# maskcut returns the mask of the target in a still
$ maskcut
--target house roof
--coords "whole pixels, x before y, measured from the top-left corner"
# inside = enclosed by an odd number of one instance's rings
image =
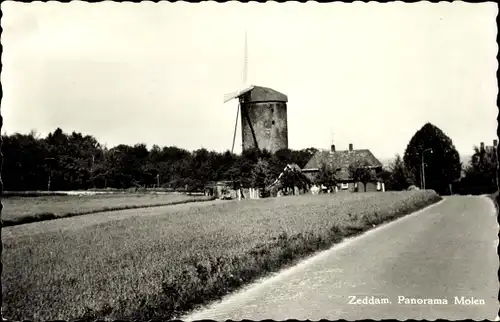
[[[259,86],[253,86],[250,90],[243,93],[237,97],[241,97],[244,103],[265,102],[287,102],[288,100],[287,96],[277,91],[270,88]]]
[[[239,91],[227,94],[224,97],[224,102],[227,102],[232,99],[237,98],[241,98],[244,103],[269,102],[288,102],[288,97],[284,94],[270,88],[259,86],[251,85]]]
[[[350,150],[344,150],[333,152],[326,150],[316,152],[303,169],[304,170],[315,170],[320,168],[321,164],[325,163],[331,165],[335,165],[336,167],[341,169],[337,174],[340,180],[349,180],[350,176],[348,169],[351,164],[358,162],[367,163],[369,167],[375,168],[383,166],[381,162],[367,149]]]
[[[345,168],[342,168],[341,170],[336,173],[336,178],[341,181],[347,181],[352,179],[349,170]]]

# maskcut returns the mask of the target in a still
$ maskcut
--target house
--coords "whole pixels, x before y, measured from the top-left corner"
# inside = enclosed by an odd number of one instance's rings
[[[316,152],[302,170],[302,171],[309,179],[313,181],[322,164],[325,164],[336,167],[337,175],[336,177],[338,182],[337,191],[365,191],[365,188],[361,182],[355,182],[351,176],[349,169],[350,164],[365,164],[368,169],[373,172],[375,178],[375,174],[380,172],[383,167],[382,163],[367,149],[353,149],[353,145],[349,143],[349,150],[335,150],[335,145],[332,145],[330,150],[325,150]],[[377,178],[366,184],[366,191],[385,191],[384,183]]]

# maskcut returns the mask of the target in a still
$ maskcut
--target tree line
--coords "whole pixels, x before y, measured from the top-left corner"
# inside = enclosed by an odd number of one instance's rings
[[[28,134],[3,135],[2,151],[4,155],[2,176],[5,190],[16,191],[39,190],[67,190],[144,187],[159,187],[179,190],[200,191],[211,181],[230,181],[239,185],[265,188],[274,182],[287,164],[296,164],[302,169],[318,149],[312,147],[300,150],[283,149],[275,153],[253,150],[237,155],[227,151],[223,152],[209,151],[204,148],[192,151],[173,146],[161,147],[154,145],[149,150],[145,144],[126,145],[122,144],[110,149],[100,143],[92,136],[75,132],[67,133],[59,128],[43,138],[33,131]],[[390,166],[377,173],[369,172],[362,165],[350,165],[349,171],[355,180],[363,183],[380,178],[385,184],[386,190],[404,190],[413,185],[422,188],[433,189],[442,194],[451,192],[472,193],[487,193],[496,191],[496,150],[474,147],[474,153],[468,165],[462,165],[459,156],[450,138],[434,125],[427,123],[411,138],[402,157],[397,154]],[[312,183],[298,171],[287,172],[282,185],[289,186],[313,183],[331,187],[337,184],[336,172],[324,164]]]
[[[268,167],[266,176],[276,178],[287,164],[294,163],[303,168],[317,149],[311,148],[298,151],[285,149],[272,154],[266,151],[246,151],[240,155],[233,154],[228,151],[220,153],[202,148],[194,151],[189,151],[173,146],[161,147],[154,145],[149,150],[145,144],[126,145],[122,144],[110,149],[100,143],[92,136],[74,132],[68,134],[59,128],[42,138],[34,131],[27,134],[2,135],[3,141],[2,150],[5,157],[2,174],[5,190],[17,191],[34,190],[69,190],[115,188],[121,189],[135,187],[158,187],[176,189],[199,190],[212,181],[235,181],[246,186],[257,180],[254,168],[258,160],[265,160]]]

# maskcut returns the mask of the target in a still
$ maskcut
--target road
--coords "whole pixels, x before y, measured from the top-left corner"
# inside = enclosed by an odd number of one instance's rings
[[[259,281],[209,306],[180,318],[184,320],[213,319],[218,320],[308,319],[312,320],[327,319],[425,319],[429,320],[440,319],[496,319],[499,308],[498,294],[499,290],[498,274],[499,262],[497,253],[498,237],[498,225],[493,203],[485,197],[469,196],[452,196],[421,211],[377,228],[358,237],[351,239],[309,258],[295,266]],[[430,299],[436,304],[418,303],[418,299]],[[412,298],[417,304],[404,303],[406,299]]]

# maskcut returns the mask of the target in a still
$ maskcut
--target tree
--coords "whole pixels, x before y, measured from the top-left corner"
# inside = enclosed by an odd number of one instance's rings
[[[240,156],[226,151],[222,153],[200,149],[192,152],[174,146],[162,147],[154,145],[149,152],[145,144],[126,145],[121,144],[110,149],[100,144],[94,137],[73,131],[66,134],[60,127],[42,139],[36,131],[32,131],[27,135],[19,134],[3,135],[3,149],[9,157],[4,160],[4,185],[9,190],[47,190],[49,176],[51,183],[51,190],[66,190],[113,187],[122,189],[141,186],[156,186],[159,180],[162,186],[173,188],[199,189],[209,181],[217,180],[232,180],[239,185],[246,187],[251,185],[253,170],[254,180],[257,173],[265,172],[268,180],[275,179],[283,170],[287,164],[296,164],[301,168],[307,163],[317,150],[313,148],[304,149],[299,151],[286,149],[273,153],[263,150],[245,150]],[[296,171],[287,174],[283,177],[289,186],[302,184],[301,173]],[[260,170],[255,168],[260,159]],[[268,164],[263,166],[264,160]]]
[[[3,154],[9,156],[3,160],[3,179],[5,190],[47,190],[48,166],[46,159],[48,156],[48,147],[43,139],[37,139],[33,132],[27,135],[16,133],[9,136],[3,136]]]
[[[293,151],[292,149],[292,155],[293,163],[297,164],[301,169],[305,166],[318,150],[315,148],[310,147],[312,148],[303,149],[299,151]]]
[[[465,176],[462,180],[461,185],[464,190],[469,193],[493,193],[496,189],[496,176],[497,158],[496,147],[486,149],[482,150],[478,147],[474,147],[474,152],[468,165],[465,167],[464,172]]]
[[[399,154],[397,154],[394,161],[390,164],[389,169],[389,175],[385,182],[387,190],[400,191],[404,190],[408,188],[409,184],[405,167],[404,162]]]
[[[351,177],[355,182],[359,182],[363,183],[364,188],[364,192],[366,192],[366,186],[368,182],[375,180],[375,174],[372,169],[369,168],[369,164],[365,161],[363,162],[355,162],[349,165],[348,171],[349,171]]]
[[[193,152],[191,160],[190,171],[190,176],[193,181],[193,188],[200,190],[210,181],[216,179],[216,173],[215,160],[216,162],[215,152],[210,152],[203,148]]]
[[[87,135],[84,136],[80,133],[72,132],[72,134],[68,136],[67,144],[68,158],[68,164],[66,171],[70,172],[70,180],[69,185],[71,189],[86,189],[92,186],[92,169],[95,164],[95,157],[100,153],[100,145],[94,137]]]
[[[279,164],[278,168],[282,169],[288,164],[297,164],[302,169],[312,157],[318,150],[314,148],[308,148],[304,149],[298,151],[289,149],[283,149],[279,150],[274,153],[273,158],[277,159]]]
[[[228,150],[221,154],[216,154],[213,166],[215,173],[215,180],[219,181],[220,180],[231,180],[234,178],[231,174],[231,170],[238,170],[232,168],[235,163],[237,159],[236,155],[233,154]]]
[[[263,159],[259,158],[257,162],[253,167],[251,173],[251,186],[261,188],[263,192],[266,187],[273,183],[273,179],[271,176],[270,166],[268,161]]]
[[[238,178],[237,179],[240,185],[244,187],[255,186],[252,181],[252,172],[255,166],[259,160],[265,161],[261,156],[261,152],[256,149],[252,149],[250,150],[246,150],[239,156],[237,161],[233,166],[231,171],[230,171],[234,178]],[[266,159],[266,161],[268,166],[270,165]]]
[[[334,167],[336,166],[329,164],[323,163],[319,166],[319,170],[314,179],[314,183],[319,186],[324,186],[328,189],[332,189],[336,186],[338,181],[336,176],[337,172],[337,167]]]
[[[281,149],[275,152],[273,157],[279,161],[282,166],[282,168],[288,164],[294,163],[293,156],[293,151],[287,148],[288,149]]]
[[[279,179],[282,188],[291,190],[295,195],[295,187],[299,188],[299,189],[304,191],[308,190],[310,184],[310,180],[304,175],[300,169],[293,167],[286,167],[282,175]]]
[[[425,168],[425,189],[432,189],[441,194],[449,192],[449,185],[461,177],[461,164],[459,155],[453,144],[451,139],[441,130],[430,123],[427,123],[413,135],[404,153],[404,163],[410,177],[411,184],[419,185],[422,178],[422,152],[426,151],[424,156]],[[431,154],[428,149],[432,150]]]
[[[191,169],[192,161],[191,163],[192,154],[186,150],[173,146],[168,146],[161,149],[154,148],[150,151],[151,161],[158,171],[160,178],[160,182],[167,187],[176,189],[177,188],[185,188],[186,183],[182,180],[191,174]]]

